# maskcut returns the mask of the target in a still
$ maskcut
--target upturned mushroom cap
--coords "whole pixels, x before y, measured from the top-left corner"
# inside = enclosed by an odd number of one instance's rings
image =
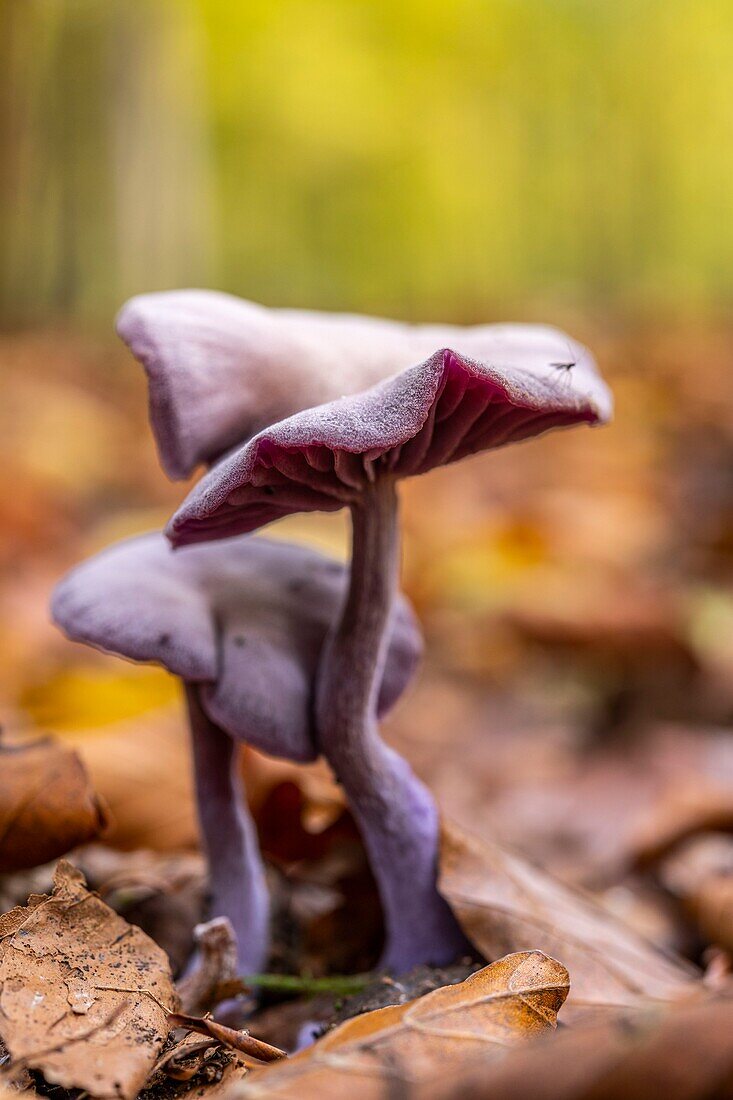
[[[536,326],[494,326],[463,331],[462,351],[444,349],[365,391],[299,413],[263,431],[220,462],[199,482],[170,522],[167,533],[176,545],[227,537],[256,529],[289,513],[316,510],[332,511],[354,502],[379,467],[399,477],[416,475],[476,453],[532,437],[554,428],[606,422],[612,413],[612,398],[587,350],[554,329]]]
[[[210,464],[264,428],[305,409],[360,391],[432,355],[436,348],[451,346],[481,362],[514,363],[515,336],[524,332],[522,352],[534,360],[534,344],[539,356],[545,346],[551,359],[567,359],[571,343],[553,330],[495,326],[461,327],[428,325],[412,326],[392,321],[350,315],[267,308],[217,291],[185,290],[150,294],[133,298],[121,309],[116,330],[148,373],[151,423],[164,469],[172,478],[185,478],[201,463]]]
[[[174,552],[160,532],[120,542],[74,568],[58,585],[52,598],[52,617],[69,638],[136,661],[159,663],[183,680],[201,683],[200,698],[209,718],[233,736],[245,740],[269,753],[303,761],[317,756],[311,715],[314,677],[325,635],[337,616],[345,594],[346,570],[340,563],[305,547],[257,538],[243,538],[223,544]],[[401,695],[417,667],[422,647],[420,629],[406,599],[399,599],[379,696],[379,709],[386,713]]]

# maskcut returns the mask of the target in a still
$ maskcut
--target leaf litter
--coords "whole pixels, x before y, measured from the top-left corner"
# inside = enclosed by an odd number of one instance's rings
[[[65,860],[58,864],[52,895],[32,895],[26,906],[16,908],[0,918],[0,1035],[11,1057],[10,1069],[25,1068],[40,1071],[47,1082],[69,1089],[83,1089],[94,1097],[130,1100],[139,1092],[157,1059],[169,1030],[167,1014],[178,1006],[169,965],[164,952],[141,931],[129,924],[86,888],[82,875]]]
[[[699,808],[662,804],[661,747],[655,742],[643,759],[633,752],[638,741],[650,742],[655,721],[671,719],[689,741],[689,751],[674,745],[675,777],[707,759],[705,728],[713,728],[730,747],[732,637],[715,616],[700,649],[711,601],[729,616],[731,551],[730,494],[721,495],[717,469],[730,469],[730,432],[710,421],[710,409],[730,412],[730,379],[724,352],[730,333],[713,342],[669,328],[603,337],[631,423],[620,448],[618,435],[598,436],[600,462],[567,437],[500,462],[501,499],[487,501],[481,465],[414,485],[405,502],[412,536],[405,583],[433,634],[429,647],[435,665],[392,730],[454,817],[511,843],[571,880],[626,891],[633,862],[699,936],[684,952],[700,959],[707,943],[724,941],[729,924],[729,873],[684,844],[701,831],[728,829],[726,795],[703,788]],[[86,706],[89,728],[79,733],[96,786],[110,799],[118,823],[115,844],[189,852],[196,839],[178,713],[144,712],[160,702],[159,689],[141,675],[134,680],[151,698],[110,727],[110,694],[93,696],[89,677],[75,701],[54,696],[43,670],[78,666],[47,633],[46,592],[62,567],[88,550],[67,510],[109,494],[120,503],[114,525],[139,523],[140,494],[167,513],[177,491],[161,486],[154,464],[136,444],[143,433],[143,416],[133,381],[114,404],[120,430],[105,433],[107,461],[77,464],[64,498],[21,457],[8,458],[23,490],[4,502],[0,557],[10,565],[0,596],[0,636],[9,642],[0,678],[11,709],[28,714],[30,696],[55,705],[54,723],[77,726]],[[530,1096],[539,1100],[634,1099],[658,1093],[671,1100],[733,1095],[728,1062],[732,1024],[728,1000],[664,1001],[679,985],[677,964],[659,971],[661,952],[629,953],[622,921],[612,921],[621,939],[600,933],[584,907],[569,921],[568,898],[542,886],[543,872],[530,868],[503,914],[483,915],[486,950],[550,946],[571,972],[572,994],[560,1017],[572,1019],[577,995],[587,989],[602,1017],[597,1025],[561,1029],[465,1076],[462,1066],[410,1089],[411,1099]],[[626,637],[610,684],[600,647],[608,636],[602,607],[614,610],[624,592],[658,581],[696,613],[695,654],[704,664],[693,680],[677,681],[674,664],[646,661],[647,643]],[[67,354],[67,403],[77,390],[92,392],[110,349],[85,357],[55,336],[43,347],[13,338],[24,358],[17,373],[57,371],[59,347]],[[579,602],[595,658],[552,637],[538,645],[515,628],[507,641],[500,621],[517,606],[548,618]],[[500,696],[540,701],[537,738],[518,739],[530,723],[495,715]],[[554,461],[566,491],[538,498],[535,476],[539,454]],[[142,895],[137,873],[105,897],[114,905],[127,893],[125,915],[132,920],[157,898],[146,897],[133,909],[128,898]],[[288,956],[288,968],[322,975],[325,936],[311,953]],[[596,1002],[618,991],[618,982],[636,1008],[620,1022]],[[543,544],[545,561],[505,560],[524,530],[519,549],[529,541]],[[11,402],[20,439],[38,403]],[[587,740],[589,702],[605,738],[587,749],[571,732]],[[656,401],[660,371],[670,371],[672,404]],[[616,743],[617,768],[600,751],[624,727],[633,735]],[[263,1087],[287,1068],[277,1064],[248,1078]],[[448,665],[444,707],[434,706],[435,680]],[[169,915],[164,913],[153,937],[170,948]],[[486,876],[495,886],[515,863],[501,861]],[[626,988],[627,981],[655,990],[651,1004]],[[488,521],[481,528],[466,501],[479,501]],[[669,575],[649,574],[648,561],[666,561]],[[716,754],[712,779],[731,779]],[[573,693],[556,697],[559,672]],[[649,831],[637,828],[646,809],[652,813]],[[358,1078],[349,1077],[348,1095],[359,1096]],[[95,675],[107,666],[101,657],[88,667]],[[694,972],[680,987],[699,990]],[[689,370],[690,362],[706,362],[707,371]],[[266,1037],[283,1045],[275,1025]],[[688,645],[683,623],[673,634]],[[611,569],[622,583],[605,584]]]
[[[460,1068],[451,1080],[441,1077],[427,1083],[420,1093],[420,1100],[588,1100],[716,1100],[728,1100],[733,1093],[733,996],[713,997],[681,1007],[650,1008],[631,1019],[608,1016],[582,1028],[559,1029],[557,1033],[515,1050],[509,1058],[489,1064],[479,1063]]]
[[[482,969],[457,985],[445,986],[408,1003],[374,1010],[340,1025],[302,1053],[275,1066],[250,1074],[232,1093],[244,1099],[267,1096],[305,1100],[325,1100],[350,1094],[364,1100],[392,1095],[438,1077],[449,1078],[473,1059],[483,1062],[502,1056],[506,1049],[556,1026],[557,1014],[569,991],[569,977],[564,965],[536,950],[515,953]]]

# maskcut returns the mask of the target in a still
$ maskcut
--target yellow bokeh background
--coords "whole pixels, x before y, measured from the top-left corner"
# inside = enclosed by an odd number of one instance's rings
[[[602,311],[665,309],[695,313],[727,305],[733,290],[733,67],[733,7],[723,0],[281,0],[3,0],[0,28],[0,74],[4,101],[1,316],[7,323],[70,316],[105,322],[129,294],[176,285],[212,285],[272,304],[363,310],[412,318],[476,319],[545,316],[562,305]]]

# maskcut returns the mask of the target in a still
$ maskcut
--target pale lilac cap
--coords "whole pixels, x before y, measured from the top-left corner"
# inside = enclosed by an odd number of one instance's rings
[[[229,733],[271,754],[306,761],[317,755],[312,720],[314,677],[325,636],[338,614],[347,589],[344,565],[306,547],[260,538],[243,538],[174,552],[162,534],[154,533],[118,543],[75,567],[56,587],[51,606],[53,619],[70,638],[136,661],[159,663],[183,680],[201,684],[200,699],[210,718]],[[380,711],[384,713],[397,701],[415,672],[422,650],[421,631],[407,600],[399,598],[379,698]]]

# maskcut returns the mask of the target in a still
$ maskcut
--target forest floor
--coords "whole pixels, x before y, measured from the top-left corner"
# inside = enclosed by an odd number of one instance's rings
[[[426,630],[426,659],[415,684],[383,730],[434,791],[445,823],[440,885],[474,950],[448,969],[390,976],[377,970],[382,933],[379,903],[357,830],[325,765],[295,766],[243,750],[242,767],[273,897],[273,951],[265,975],[234,978],[225,942],[205,930],[209,987],[173,985],[194,948],[194,929],[206,920],[207,873],[198,852],[183,709],[171,677],[74,646],[55,632],[46,615],[49,592],[63,571],[110,540],[163,524],[185,491],[162,476],[147,432],[143,380],[116,345],[58,333],[2,338],[7,371],[0,417],[0,454],[8,490],[0,496],[0,692],[4,732],[0,755],[0,913],[0,1092],[27,1089],[51,1096],[189,1096],[366,1097],[539,1096],[553,1099],[651,1096],[650,1081],[670,1100],[733,1095],[733,392],[727,365],[728,331],[668,325],[587,332],[617,396],[616,424],[605,430],[567,432],[437,472],[404,487],[404,585]],[[109,807],[106,832],[69,853],[68,864],[11,869],[12,830],[30,827],[28,773],[11,767],[45,733],[44,764],[75,812],[89,814],[92,788]],[[277,533],[344,553],[343,522],[311,515],[278,525]],[[207,1013],[223,988],[240,992],[248,1030],[216,1026]],[[31,1029],[30,1000],[38,995],[47,1007]],[[80,788],[75,752],[85,761],[89,787]]]

